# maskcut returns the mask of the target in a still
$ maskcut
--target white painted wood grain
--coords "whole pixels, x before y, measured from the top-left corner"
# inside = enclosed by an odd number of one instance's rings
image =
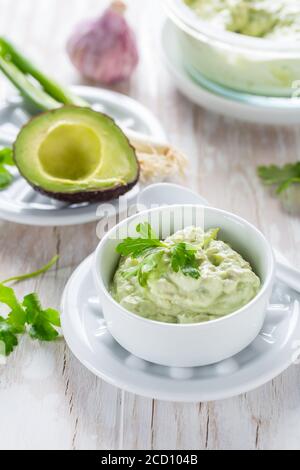
[[[0,366],[0,449],[292,449],[300,449],[300,368],[295,366],[280,377],[259,390],[240,397],[222,402],[206,404],[176,404],[157,402],[122,392],[106,384],[84,369],[72,355],[62,340],[56,344],[42,345],[25,340],[4,368]],[[282,163],[299,159],[300,139],[299,126],[287,129],[249,125],[216,116],[191,104],[177,92],[161,61],[159,41],[159,33],[163,15],[160,0],[129,0],[130,18],[137,32],[141,55],[141,63],[130,85],[121,85],[118,89],[136,98],[151,109],[161,120],[172,141],[189,155],[191,163],[189,184],[217,206],[234,211],[258,225],[275,245],[280,248],[295,265],[300,266],[300,220],[283,213],[276,199],[261,186],[255,175],[256,165],[263,163]],[[47,261],[57,252],[61,255],[57,269],[40,279],[22,284],[16,289],[20,295],[37,289],[45,305],[58,307],[64,286],[70,274],[81,261],[94,250],[97,240],[94,224],[72,228],[33,228],[0,222],[1,278],[32,270]],[[5,34],[21,46],[47,71],[66,83],[82,83],[70,64],[64,51],[65,42],[74,24],[81,18],[94,15],[107,2],[96,0],[0,0],[0,34]],[[0,90],[4,90],[4,82],[0,79]]]

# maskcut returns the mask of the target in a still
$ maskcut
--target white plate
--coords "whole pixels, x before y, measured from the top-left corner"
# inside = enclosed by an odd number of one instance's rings
[[[300,99],[262,97],[246,94],[233,92],[210,82],[203,77],[198,76],[197,80],[189,74],[185,68],[182,58],[175,27],[168,19],[163,28],[161,39],[164,60],[178,89],[191,101],[212,111],[227,116],[255,123],[276,124],[287,125],[300,123]]]
[[[236,396],[254,389],[270,381],[289,367],[297,355],[300,339],[300,296],[278,283],[275,288],[265,324],[258,338],[245,350],[236,356],[216,365],[205,367],[182,369],[169,368],[148,363],[135,357],[121,347],[112,337],[108,331],[102,315],[101,308],[94,285],[92,273],[92,257],[88,257],[76,270],[67,284],[62,301],[62,327],[65,338],[71,350],[81,363],[97,376],[115,386],[130,392],[155,399],[180,402],[214,401]]]
[[[98,220],[96,213],[99,204],[87,204],[67,205],[40,195],[33,190],[15,170],[15,181],[8,189],[0,192],[0,217],[12,222],[30,225],[47,226],[62,226],[82,224]],[[94,108],[113,117],[124,130],[129,129],[149,136],[160,141],[165,141],[165,134],[157,119],[145,108],[134,100],[118,93],[89,87],[73,87],[73,91],[83,98],[92,103]],[[0,107],[0,145],[5,145],[9,142],[13,141],[20,127],[26,123],[30,117],[21,99],[16,97]],[[121,202],[127,199],[129,203],[133,203],[139,191],[139,184],[134,189],[121,198]],[[118,209],[119,200],[109,202]]]

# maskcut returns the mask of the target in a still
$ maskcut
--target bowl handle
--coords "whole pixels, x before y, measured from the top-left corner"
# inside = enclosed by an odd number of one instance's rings
[[[179,185],[170,183],[157,183],[149,186],[142,190],[139,195],[137,201],[138,205],[150,209],[156,207],[168,206],[173,205],[183,204],[202,205],[206,207],[210,206],[207,200],[201,196],[197,193],[189,189]]]

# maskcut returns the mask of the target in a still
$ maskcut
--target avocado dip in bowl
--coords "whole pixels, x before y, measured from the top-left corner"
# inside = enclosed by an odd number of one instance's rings
[[[131,353],[147,361],[167,366],[180,367],[202,366],[219,362],[236,354],[248,346],[258,335],[264,322],[273,284],[274,274],[274,261],[272,249],[264,237],[254,226],[234,215],[217,209],[199,206],[171,206],[143,212],[123,221],[106,234],[97,249],[94,261],[94,276],[108,329],[117,342]]]
[[[167,13],[176,29],[182,57],[186,70],[197,80],[205,79],[229,89],[250,94],[269,97],[293,97],[295,84],[300,78],[300,3],[296,0],[166,0]]]
[[[134,313],[148,319],[170,323],[196,323],[214,320],[230,314],[248,304],[258,293],[261,285],[260,280],[249,263],[226,243],[217,239],[219,229],[212,229],[206,232],[200,227],[191,226],[177,232],[169,237],[159,246],[141,253],[123,256],[114,277],[111,290],[113,297],[121,306]],[[183,264],[179,266],[182,258]]]

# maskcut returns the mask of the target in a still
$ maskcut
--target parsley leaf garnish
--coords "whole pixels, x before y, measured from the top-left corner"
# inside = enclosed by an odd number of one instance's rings
[[[124,277],[130,277],[136,275],[141,286],[145,288],[150,274],[157,266],[163,254],[170,256],[171,265],[174,272],[178,273],[181,272],[186,276],[191,277],[195,279],[199,279],[201,275],[199,268],[199,260],[195,257],[199,247],[183,242],[161,242],[149,223],[145,223],[137,226],[136,230],[140,237],[136,238],[127,238],[117,246],[116,251],[123,256],[130,256],[133,258],[141,258],[137,266],[124,273]],[[217,237],[219,230],[218,229],[210,231],[203,244],[208,246],[211,241]]]
[[[177,273],[180,271],[186,276],[191,277],[195,279],[200,279],[199,263],[196,258],[195,253],[197,252],[197,248],[189,245],[183,242],[181,242],[174,245],[171,249],[171,265],[173,270]]]
[[[300,183],[300,162],[295,162],[297,163],[288,164],[282,167],[274,165],[268,166],[260,166],[257,171],[258,171],[258,175],[261,179],[266,185],[275,185],[277,188],[277,193],[280,194],[287,189],[293,184]]]
[[[163,250],[160,248],[158,248],[146,255],[140,264],[138,268],[137,274],[138,280],[140,284],[142,287],[146,287],[149,277],[151,273],[158,265],[163,254]]]
[[[121,243],[117,247],[117,252],[123,256],[132,256],[133,258],[137,258],[146,253],[150,250],[157,247],[165,247],[166,245],[160,241],[155,233],[149,223],[144,223],[137,226],[136,230],[141,236],[137,238],[132,238],[130,237],[126,239]]]
[[[13,156],[13,152],[12,149],[7,148],[3,148],[5,149],[0,150],[0,190],[6,189],[12,182],[13,181],[13,177],[12,175],[6,167],[9,166],[14,166]]]
[[[157,235],[149,223],[145,222],[146,223],[140,224],[136,227],[136,232],[140,234],[142,238],[151,240],[155,240],[159,241],[159,240]]]
[[[137,238],[138,239],[128,238],[123,242],[117,246],[117,252],[123,256],[132,256],[133,258],[137,258],[145,253],[155,247],[161,247],[161,243],[156,240]]]

